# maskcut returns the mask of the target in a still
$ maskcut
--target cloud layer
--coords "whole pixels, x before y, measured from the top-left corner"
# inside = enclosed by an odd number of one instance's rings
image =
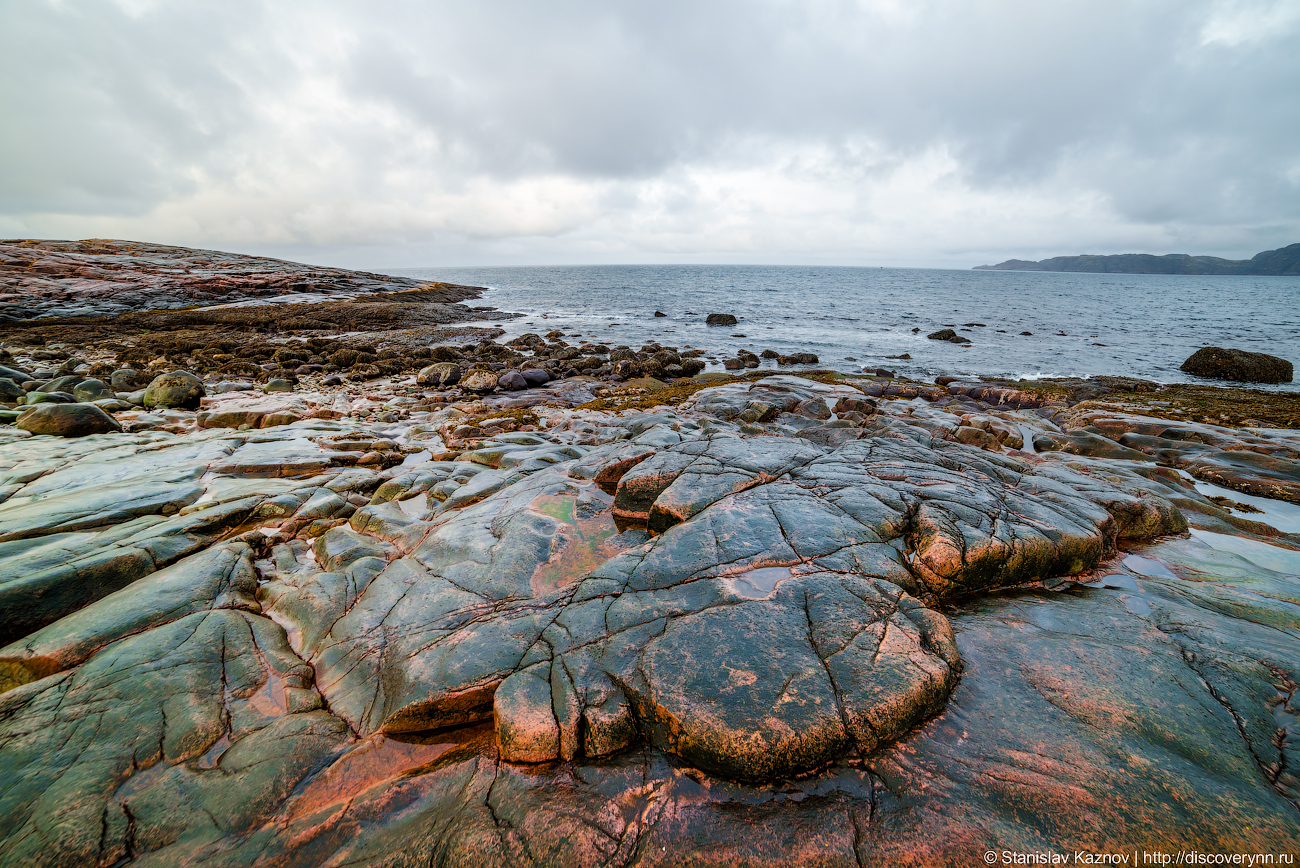
[[[0,236],[121,237],[278,254],[324,263],[365,266],[558,262],[796,262],[965,266],[1008,258],[1091,252],[1192,252],[1239,256],[1300,240],[1300,7],[1293,2],[1098,1],[1042,3],[814,0],[496,3],[226,0],[180,4],[151,0],[31,0],[0,6]]]

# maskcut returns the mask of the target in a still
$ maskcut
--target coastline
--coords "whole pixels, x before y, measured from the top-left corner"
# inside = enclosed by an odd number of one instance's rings
[[[501,342],[468,287],[440,284],[297,305],[208,308],[28,322],[6,330],[0,364],[53,397],[30,412],[94,406],[120,429],[62,438],[0,425],[0,768],[7,798],[0,864],[150,857],[172,863],[216,856],[225,864],[466,860],[479,864],[748,864],[779,851],[788,864],[970,863],[988,849],[1073,851],[1122,842],[1127,849],[1281,852],[1300,838],[1300,671],[1300,394],[1107,377],[1049,381],[928,379],[827,370],[820,362],[731,356],[732,370],[705,369],[710,347],[604,345],[555,331]],[[182,369],[202,380],[202,396],[145,388]]]

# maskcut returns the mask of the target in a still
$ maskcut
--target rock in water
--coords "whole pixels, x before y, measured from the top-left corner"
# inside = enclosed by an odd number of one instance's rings
[[[1287,360],[1267,354],[1244,351],[1230,348],[1205,347],[1198,350],[1182,364],[1181,370],[1200,377],[1243,382],[1278,383],[1292,382],[1293,377],[1293,364]]]
[[[122,431],[121,425],[101,409],[93,404],[47,404],[33,408],[19,417],[16,426],[33,434],[66,437],[80,437],[88,435]]]
[[[155,377],[146,390],[143,398],[144,406],[194,410],[199,408],[201,400],[206,394],[202,381],[194,375],[185,371],[174,371]]]
[[[730,314],[712,313],[707,316],[706,320],[706,324],[711,326],[720,325],[735,325],[739,322],[736,317]]]
[[[927,335],[927,339],[945,341],[960,344],[966,344],[971,342],[968,339],[956,334],[951,328],[946,328]]]

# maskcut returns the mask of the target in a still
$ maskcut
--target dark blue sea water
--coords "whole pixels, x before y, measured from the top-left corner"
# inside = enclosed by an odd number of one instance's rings
[[[556,329],[609,343],[638,347],[646,341],[703,348],[721,360],[739,349],[816,352],[824,366],[846,371],[883,367],[920,379],[942,374],[1023,377],[1128,375],[1164,382],[1196,381],[1178,368],[1200,346],[1215,345],[1269,353],[1300,363],[1300,278],[1090,274],[842,267],[648,266],[603,266],[399,269],[390,273],[489,287],[482,304],[527,315],[505,324],[508,338],[527,331],[543,333]],[[925,335],[948,325],[973,342],[967,347],[926,339]],[[704,317],[712,312],[734,313],[741,321],[736,327],[706,327]],[[888,359],[906,352],[911,360]]]

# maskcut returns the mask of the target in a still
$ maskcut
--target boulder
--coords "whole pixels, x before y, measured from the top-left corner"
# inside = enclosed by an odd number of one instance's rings
[[[660,311],[656,310],[653,315],[658,318],[666,317],[668,315]]]
[[[497,377],[497,384],[502,390],[509,391],[518,391],[528,388],[529,384],[519,371],[508,371]]]
[[[36,390],[25,393],[24,404],[31,405],[50,403],[67,404],[76,402],[75,397],[69,394],[61,392],[48,392],[41,390]]]
[[[120,424],[94,404],[74,403],[70,404],[46,404],[27,411],[18,418],[17,427],[33,434],[66,437],[80,437],[88,435],[122,431]]]
[[[735,325],[739,322],[733,314],[711,313],[706,318],[706,324],[712,326],[724,326]]]
[[[63,392],[71,394],[75,386],[83,381],[83,377],[72,375],[64,375],[52,380],[44,387],[43,391],[52,392]]]
[[[9,403],[16,403],[22,400],[25,396],[25,392],[20,385],[9,378],[4,377],[0,377],[0,402]]]
[[[115,397],[112,389],[99,379],[83,379],[72,388],[72,393],[77,401],[88,403],[106,399],[111,399]]]
[[[6,378],[18,383],[22,383],[34,379],[34,375],[30,372],[0,365],[0,377]]]
[[[1228,381],[1270,383],[1287,383],[1293,380],[1293,364],[1289,361],[1272,355],[1218,347],[1205,347],[1198,350],[1181,365],[1181,370],[1195,376]]]
[[[464,375],[460,381],[459,385],[466,390],[483,393],[491,392],[497,385],[497,376],[492,370],[473,370]]]
[[[187,371],[174,371],[157,376],[148,386],[143,397],[143,406],[193,410],[198,409],[201,400],[206,394],[202,380]]]
[[[417,375],[417,383],[421,385],[443,388],[455,385],[461,380],[461,369],[455,362],[439,362],[421,369]]]

